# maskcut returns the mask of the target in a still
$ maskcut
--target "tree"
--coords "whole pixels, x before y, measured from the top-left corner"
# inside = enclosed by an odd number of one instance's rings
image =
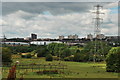
[[[49,50],[50,54],[55,55],[54,52],[54,50],[56,43],[52,43],[48,45],[47,48]]]
[[[12,62],[11,56],[12,54],[11,50],[9,48],[3,47],[2,50],[2,54],[1,52],[2,56],[2,62]]]
[[[38,57],[45,57],[49,52],[47,51],[49,50],[45,48],[47,47],[40,47],[36,50],[37,56]]]
[[[32,46],[8,46],[8,47],[12,52],[12,53],[16,54],[17,53],[25,53],[30,52],[37,49],[39,47],[35,46],[31,45]]]
[[[59,56],[59,55],[64,49],[68,47],[66,44],[60,43],[52,43],[48,45],[47,48],[49,50],[50,54],[54,55],[55,56]]]
[[[81,51],[79,50],[80,48],[78,50],[78,46],[69,46],[69,50],[70,50],[72,55],[77,52],[75,51],[77,50]]]
[[[81,51],[78,49],[77,49],[75,54],[74,55],[74,61],[79,62],[83,62],[84,60],[84,62],[88,61],[89,57],[86,50],[81,50]]]
[[[78,49],[77,48],[76,53],[80,53],[80,50]]]
[[[108,72],[120,72],[120,47],[113,47],[109,52],[106,59],[106,67],[107,65],[106,70]]]
[[[64,49],[61,53],[60,56],[62,58],[63,58],[67,57],[71,55],[71,52],[69,48]]]
[[[79,58],[81,57],[80,53],[75,53],[74,56],[74,61],[79,62],[80,62],[81,59]]]
[[[49,53],[46,57],[46,61],[52,61],[53,59],[52,55],[50,54]]]
[[[111,46],[108,45],[106,42],[103,42],[103,41],[91,41],[91,42],[88,42],[82,51],[81,52],[89,56],[88,57],[89,57],[89,61],[93,60],[95,58],[95,61],[102,61],[105,60],[105,58],[111,48]],[[97,45],[95,46],[95,44]],[[95,48],[96,48],[96,49]],[[95,51],[96,50],[96,51]]]

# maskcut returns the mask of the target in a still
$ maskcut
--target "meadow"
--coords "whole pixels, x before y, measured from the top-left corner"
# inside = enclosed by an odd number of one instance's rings
[[[34,69],[34,67],[32,71],[30,68],[26,69],[18,69],[17,67],[16,73],[16,77],[19,78],[22,76],[25,78],[118,78],[118,73],[106,72],[106,63],[104,62],[95,62],[97,63],[91,62],[80,62],[64,61],[45,61],[45,58],[44,57],[40,58],[35,58],[31,59],[31,58],[28,59],[19,57],[19,55],[15,55],[13,56],[18,58],[13,58],[13,63],[16,63],[14,62],[19,61],[20,63],[29,64],[33,64],[31,63],[38,64],[60,64],[58,63],[62,64],[67,65],[67,69],[60,69],[58,70],[63,72],[65,73],[53,74],[36,74],[38,73],[35,73],[39,71],[43,69]],[[3,67],[2,77],[5,78],[7,78],[10,67]],[[30,67],[29,65],[28,67]]]

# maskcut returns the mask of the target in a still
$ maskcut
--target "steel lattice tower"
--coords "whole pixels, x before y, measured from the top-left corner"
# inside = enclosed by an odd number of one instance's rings
[[[99,10],[103,8],[103,6],[97,5],[95,6],[94,7],[96,11],[92,13],[95,13],[96,15],[96,17],[92,19],[96,20],[95,21],[95,25],[94,32],[95,36],[100,34],[101,33],[100,26],[103,20],[103,18],[100,18],[100,14],[105,14],[103,13]]]
[[[94,56],[93,58],[95,59],[93,59],[95,63],[96,59],[96,54],[98,49],[97,48],[97,43],[96,45],[97,37],[98,36],[101,34],[101,30],[100,27],[103,20],[104,19],[100,17],[100,14],[105,14],[100,11],[103,7],[104,6],[97,5],[93,7],[95,8],[95,12],[92,13],[94,13],[96,17],[94,18],[93,18],[95,22],[94,31],[95,40],[94,53],[93,57]]]

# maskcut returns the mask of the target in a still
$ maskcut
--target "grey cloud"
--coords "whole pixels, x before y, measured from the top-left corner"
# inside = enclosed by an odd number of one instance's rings
[[[37,13],[39,14],[43,12],[44,11],[50,11],[53,15],[57,15],[62,14],[76,12],[86,12],[93,8],[93,5],[98,4],[98,3],[84,2],[3,2],[2,5],[2,11],[3,15],[9,14],[18,10],[20,10],[32,13]],[[101,4],[103,5],[107,3],[99,3]]]
[[[120,0],[5,0],[2,2],[115,2]]]
[[[30,33],[37,33],[39,37],[50,37],[54,38],[59,36],[60,35],[64,35],[66,36],[72,34],[78,34],[80,38],[81,37],[85,37],[87,34],[92,33],[93,33],[93,29],[94,25],[90,23],[93,21],[91,21],[93,17],[90,12],[87,11],[94,8],[92,8],[95,3],[26,3],[22,2],[24,3],[3,3],[3,11],[4,15],[3,16],[3,20],[6,26],[3,27],[3,32],[6,33],[7,36],[12,37],[17,37],[15,36],[22,37],[20,36],[25,37],[29,36]],[[116,24],[116,19],[113,19],[112,16],[114,17],[114,15],[106,14],[104,18],[106,18],[105,21],[103,28],[103,33],[108,34],[114,34],[116,35]],[[111,21],[113,25],[109,25],[110,21]],[[102,3],[102,5],[108,4],[107,3]],[[109,33],[109,31],[113,31],[113,33]],[[46,14],[42,13],[44,12],[48,12]],[[109,13],[108,11],[105,12]],[[14,33],[11,32],[15,31],[14,32]]]

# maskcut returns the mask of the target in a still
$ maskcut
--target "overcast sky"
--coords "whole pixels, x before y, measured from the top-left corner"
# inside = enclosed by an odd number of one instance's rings
[[[86,35],[90,33],[93,34],[94,28],[94,23],[93,18],[96,16],[92,13],[93,11],[93,6],[99,4],[103,6],[103,10],[100,11],[105,13],[105,15],[101,15],[101,18],[103,18],[103,22],[101,26],[101,33],[105,34],[106,35],[117,35],[118,33],[118,5],[117,5],[118,3],[105,3],[81,2],[3,2],[2,5],[2,17],[1,15],[2,19],[0,17],[0,24],[2,28],[2,33],[6,35],[8,37],[6,38],[17,37],[26,37],[30,36],[31,33],[35,33],[37,34],[39,38],[58,38],[59,35],[63,35],[67,37],[69,35],[77,34],[80,37],[86,37]]]

